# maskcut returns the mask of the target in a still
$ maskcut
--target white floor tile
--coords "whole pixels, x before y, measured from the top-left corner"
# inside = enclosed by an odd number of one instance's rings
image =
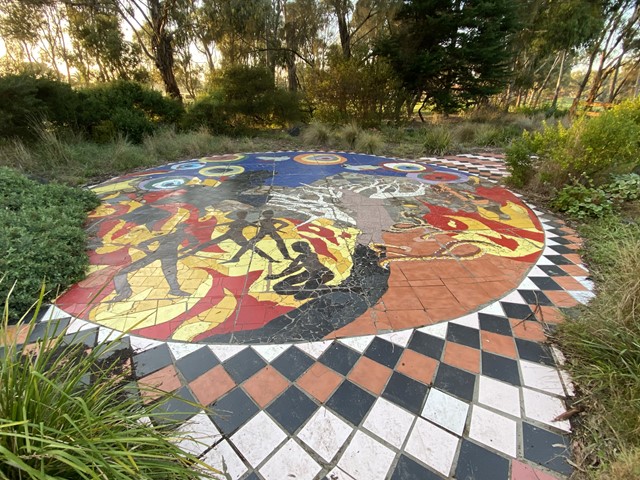
[[[254,467],[261,463],[287,436],[281,428],[262,411],[261,411],[235,434],[230,439],[233,443],[242,453],[249,463]]]
[[[445,339],[447,334],[447,330],[448,322],[442,322],[437,324],[424,327],[418,329],[418,331],[440,338]]]
[[[493,315],[504,316],[505,314],[499,302],[495,302],[480,310],[480,313],[483,313]]]
[[[416,417],[413,415],[382,398],[378,398],[362,426],[368,430],[397,448],[400,449],[405,440],[413,422]]]
[[[248,347],[243,345],[239,346],[235,345],[217,345],[213,346],[208,346],[211,350],[222,363]]]
[[[272,456],[260,470],[260,474],[267,480],[280,480],[285,479],[308,480],[313,480],[322,468],[305,452],[306,451],[291,438],[276,454]]]
[[[276,358],[292,345],[286,344],[279,345],[257,345],[251,346],[265,361],[270,362]]]
[[[379,337],[383,338],[401,347],[406,347],[413,333],[413,329],[411,329],[395,332],[379,335]]]
[[[565,412],[566,408],[563,401],[558,398],[525,388],[523,389],[524,407],[525,415],[529,418],[563,430],[569,432],[571,428],[568,420],[560,421],[552,421],[557,417]]]
[[[520,395],[518,388],[485,376],[479,376],[479,391],[478,402],[519,418],[521,416]]]
[[[310,447],[327,462],[330,462],[342,446],[353,430],[349,425],[324,407],[321,407],[312,417],[302,430],[297,435],[304,443]]]
[[[450,322],[453,323],[465,326],[476,329],[479,329],[479,321],[477,313],[473,313],[456,319]]]
[[[406,444],[405,451],[445,476],[449,475],[459,440],[459,438],[449,433],[433,424],[422,419],[418,418]]]
[[[206,453],[202,459],[206,464],[219,471],[222,472],[221,479],[230,480],[238,480],[244,475],[247,470],[246,466],[238,456],[226,440],[219,444],[213,449]]]
[[[183,440],[178,443],[178,446],[185,451],[197,456],[221,439],[222,436],[208,416],[204,412],[200,412],[179,427],[179,431],[186,434]]]
[[[483,444],[508,455],[516,458],[517,448],[517,426],[516,422],[503,416],[490,411],[476,405],[474,405],[472,410],[469,437]]]
[[[363,432],[359,430],[355,435],[340,459],[337,466],[345,472],[356,479],[377,480],[382,480],[387,478],[387,474],[394,459],[395,453]]]
[[[373,335],[364,336],[340,339],[339,342],[359,352],[359,353],[363,353],[372,341],[374,337]]]
[[[150,339],[134,336],[130,336],[130,344],[135,353],[139,353],[145,351],[163,344],[165,342],[162,342]]]
[[[564,396],[564,389],[557,370],[551,367],[532,362],[524,361],[520,361],[520,364],[524,385],[538,390],[542,390],[551,393]]]
[[[178,360],[202,348],[208,348],[204,346],[199,344],[192,344],[172,342],[166,342],[173,355],[176,361]]]
[[[466,403],[438,390],[432,388],[429,393],[426,403],[422,412],[422,416],[431,421],[454,433],[461,435],[465,426],[469,405]]]
[[[332,341],[330,339],[329,341],[315,342],[296,344],[297,348],[298,348],[311,356],[316,359],[331,345]]]
[[[325,477],[332,480],[358,480],[353,477],[337,467],[334,467],[329,474]]]

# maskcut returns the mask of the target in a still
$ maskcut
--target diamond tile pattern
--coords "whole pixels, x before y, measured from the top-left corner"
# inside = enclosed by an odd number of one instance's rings
[[[236,345],[202,346],[164,343],[133,353],[126,335],[116,349],[129,352],[137,384],[158,387],[158,391],[142,393],[146,402],[156,402],[159,422],[168,415],[185,422],[197,418],[210,435],[216,435],[203,454],[204,461],[221,469],[223,458],[230,478],[311,478],[426,479],[444,478],[505,480],[533,472],[546,479],[570,475],[568,421],[555,426],[550,413],[561,413],[565,391],[550,348],[545,343],[545,333],[563,319],[558,310],[589,299],[588,273],[575,253],[579,240],[574,231],[550,215],[536,212],[547,234],[547,248],[517,290],[472,315],[393,335],[378,335],[291,345],[261,346],[255,349]],[[507,175],[503,159],[479,155],[461,155],[428,160],[435,165],[445,165],[495,181]],[[80,339],[89,348],[110,332],[94,329]],[[24,342],[33,343],[41,337],[49,322],[43,321]],[[407,269],[406,287],[435,293],[437,285],[413,285]],[[388,316],[394,328],[401,328],[402,318],[396,314]],[[61,330],[71,322],[64,317],[57,328]],[[162,391],[173,393],[168,399],[161,399]],[[416,309],[415,315],[425,315],[424,310]]]

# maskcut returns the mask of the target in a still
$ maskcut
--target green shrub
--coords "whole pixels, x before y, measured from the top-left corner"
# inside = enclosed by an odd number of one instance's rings
[[[552,207],[572,217],[579,219],[584,219],[588,217],[600,218],[613,213],[613,203],[602,188],[597,188],[583,185],[578,183],[564,186],[557,194],[551,203]]]
[[[532,149],[530,145],[530,136],[528,132],[524,132],[523,137],[513,142],[506,150],[506,155],[505,162],[510,175],[507,179],[507,183],[517,188],[521,188],[528,184],[535,174],[533,158],[532,157]]]
[[[37,77],[26,75],[7,75],[0,78],[0,138],[13,138],[34,139],[37,135],[38,129],[48,124],[57,128],[74,127],[76,123],[76,112],[79,102],[77,95],[68,84],[44,77]]]
[[[50,290],[46,298],[55,296],[56,292],[83,278],[88,262],[86,251],[86,236],[83,227],[87,212],[99,205],[99,200],[92,192],[56,184],[39,184],[7,168],[0,168],[0,252],[0,276],[5,279],[0,285],[0,296],[6,297],[9,290],[15,285],[12,297],[12,308],[13,318],[29,309],[38,296],[41,284],[44,280]]]
[[[131,479],[150,480],[160,479],[185,480],[214,477],[215,471],[190,454],[182,451],[177,444],[189,435],[176,430],[177,425],[159,411],[158,404],[144,404],[132,383],[131,371],[126,366],[131,364],[131,350],[122,350],[120,339],[99,345],[89,351],[84,343],[87,334],[81,331],[67,336],[60,334],[61,325],[52,320],[37,344],[24,349],[6,323],[0,324],[0,438],[0,479],[11,480],[93,479],[127,480]],[[31,321],[25,329],[27,337],[34,331],[35,321]],[[154,424],[147,419],[154,414],[160,421]],[[4,313],[4,318],[14,316],[5,308]]]
[[[223,95],[221,91],[217,91],[199,98],[190,106],[188,107],[182,123],[183,130],[193,130],[203,127],[213,134],[221,134],[228,133],[231,129],[228,114],[224,104]]]
[[[83,89],[79,92],[80,104],[78,111],[78,124],[81,129],[89,134],[94,141],[104,143],[112,140],[119,135],[124,135],[131,141],[135,143],[141,143],[144,136],[153,132],[156,128],[178,122],[183,112],[181,104],[175,100],[164,97],[161,93],[134,82],[120,80]]]
[[[439,125],[428,127],[424,130],[423,144],[426,154],[444,155],[450,153],[453,147],[454,147],[453,136],[451,129],[447,127]]]

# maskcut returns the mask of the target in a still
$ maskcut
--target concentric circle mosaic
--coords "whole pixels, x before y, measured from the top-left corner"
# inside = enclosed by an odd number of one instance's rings
[[[87,277],[58,298],[55,304],[69,314],[113,329],[156,340],[202,343],[269,343],[307,341],[370,334],[424,326],[463,316],[500,298],[518,286],[544,249],[544,233],[536,216],[513,193],[480,177],[423,161],[410,161],[347,153],[281,152],[212,156],[189,160],[119,177],[93,188],[104,203],[90,215],[91,269]]]

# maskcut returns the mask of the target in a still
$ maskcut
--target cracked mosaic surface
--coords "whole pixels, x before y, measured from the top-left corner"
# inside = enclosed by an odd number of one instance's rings
[[[36,343],[50,322],[72,342],[81,342],[88,348],[115,338],[115,357],[131,366],[144,401],[182,421],[188,436],[180,447],[201,457],[203,461],[225,472],[220,479],[244,480],[292,478],[307,480],[430,480],[434,479],[497,480],[563,479],[571,474],[570,421],[556,419],[573,393],[572,384],[562,369],[563,355],[547,343],[547,334],[563,319],[562,310],[592,299],[593,285],[578,253],[581,244],[576,232],[551,215],[532,209],[545,238],[534,264],[509,292],[493,301],[457,318],[428,324],[416,309],[405,315],[386,308],[375,310],[387,321],[387,330],[313,341],[242,344],[162,341],[135,335],[120,336],[118,332],[51,307],[29,337],[26,328],[16,332],[18,343]],[[502,159],[475,154],[408,162],[456,168],[462,174],[495,181],[506,175]],[[166,403],[158,403],[158,392],[145,390],[148,385],[171,394]],[[292,155],[281,152],[262,155],[285,163]],[[470,297],[483,283],[466,287]],[[386,295],[396,282],[388,278]],[[381,256],[373,257],[380,267]],[[463,259],[452,263],[467,265]]]
[[[471,170],[453,169],[428,159],[410,161],[347,153],[305,152],[279,152],[267,154],[232,154],[193,159],[120,177],[94,187],[104,204],[90,215],[91,270],[87,278],[58,298],[55,304],[70,315],[149,339],[204,343],[259,344],[318,340],[376,333],[435,324],[477,310],[516,288],[541,254],[545,236],[537,216],[513,194]]]

